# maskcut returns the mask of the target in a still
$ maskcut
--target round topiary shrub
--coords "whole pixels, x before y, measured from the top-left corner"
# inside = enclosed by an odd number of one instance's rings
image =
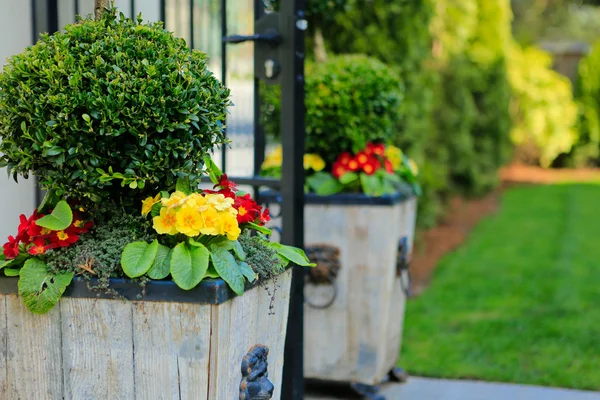
[[[51,35],[43,35],[37,43],[9,60],[0,77],[0,165],[8,167],[14,176],[32,174],[38,177],[42,188],[54,191],[57,195],[99,202],[109,198],[139,205],[138,200],[159,190],[172,190],[178,177],[189,177],[192,184],[198,180],[205,156],[217,145],[225,141],[223,130],[230,93],[207,68],[207,54],[187,48],[184,40],[163,29],[161,23],[144,23],[127,19],[113,8],[106,11],[99,20],[85,19],[66,27],[64,31]]]
[[[363,55],[340,55],[331,57],[324,63],[307,63],[306,68],[305,96],[306,112],[306,153],[320,154],[330,165],[342,152],[349,151],[356,153],[365,148],[368,142],[392,142],[396,135],[394,128],[400,117],[400,110],[404,87],[397,72],[376,59]],[[264,91],[262,108],[266,133],[275,137],[279,135],[280,102],[277,90],[267,86]]]

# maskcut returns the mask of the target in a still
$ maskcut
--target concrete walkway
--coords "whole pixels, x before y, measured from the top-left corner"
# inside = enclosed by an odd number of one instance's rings
[[[381,394],[385,396],[387,400],[600,400],[600,392],[592,392],[533,386],[511,384],[435,379],[412,377],[404,384],[386,384],[382,386]],[[348,395],[341,397],[332,397],[307,394],[306,400],[330,400],[349,399]]]

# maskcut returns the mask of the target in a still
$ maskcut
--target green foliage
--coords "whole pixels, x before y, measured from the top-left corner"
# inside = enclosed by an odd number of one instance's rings
[[[99,289],[108,289],[108,277],[122,277],[121,259],[123,251],[128,244],[137,241],[151,242],[154,238],[151,225],[142,215],[133,216],[124,211],[122,207],[107,205],[100,210],[96,210],[95,218],[96,224],[89,233],[83,234],[77,242],[69,246],[50,250],[46,254],[46,258],[49,269],[55,273],[63,271],[68,271],[80,274],[87,278],[94,276],[100,279]],[[94,271],[95,276],[83,270],[79,265],[87,265]]]
[[[263,279],[269,279],[284,271],[284,266],[282,260],[278,255],[277,251],[268,245],[268,242],[260,236],[251,236],[247,234],[243,234],[239,236],[238,240],[243,249],[246,254],[246,258],[245,263],[251,267],[253,271],[259,275]]]
[[[438,126],[440,131],[440,145],[446,148],[446,152],[450,188],[464,193],[477,195],[482,194],[494,187],[498,183],[497,170],[507,160],[510,153],[509,131],[511,123],[509,111],[510,93],[505,63],[502,59],[495,64],[486,68],[466,58],[452,60],[442,72],[442,76],[436,112]]]
[[[209,251],[204,245],[197,243],[190,245],[186,243],[180,243],[174,247],[170,257],[171,274],[175,283],[181,288],[185,290],[189,290],[197,286],[205,276],[209,263]]]
[[[395,127],[398,120],[401,101],[403,97],[403,85],[397,73],[378,60],[361,55],[340,55],[331,57],[324,63],[306,63],[306,142],[305,146],[306,152],[320,155],[326,162],[331,163],[344,151],[351,151],[356,153],[366,147],[367,142],[388,142],[395,137]],[[266,132],[274,137],[279,135],[280,104],[278,89],[268,89],[264,95],[263,102],[264,123]]]
[[[210,256],[212,264],[219,275],[230,287],[236,294],[240,295],[244,293],[244,276],[238,265],[238,264],[234,257],[228,250],[213,246],[210,250]]]
[[[159,23],[147,24],[117,16],[116,9],[110,9],[98,20],[87,19],[66,27],[64,32],[42,36],[38,43],[8,60],[0,77],[0,165],[10,167],[13,176],[35,174],[44,188],[54,190],[57,195],[99,201],[110,197],[134,204],[148,193],[156,193],[160,187],[171,191],[178,176],[198,182],[204,157],[216,144],[224,142],[223,128],[230,92],[207,69],[207,56],[203,53],[189,49],[183,40],[176,38]]]
[[[134,242],[130,243],[124,248],[121,259],[121,265],[125,274],[132,278],[136,278],[146,274],[153,264],[157,254],[158,248],[158,241],[154,240],[151,244],[144,242]]]
[[[569,80],[551,69],[552,59],[550,55],[545,52],[534,47],[523,49],[515,43],[509,54],[508,65],[509,78],[513,93],[512,110],[514,125],[511,134],[511,139],[515,145],[532,145],[537,151],[536,160],[542,167],[549,167],[560,154],[569,153],[572,147],[578,138],[578,133],[575,127],[577,120],[578,109],[573,99],[573,94],[571,84]]]
[[[62,230],[67,228],[71,225],[73,218],[72,210],[66,201],[60,200],[56,205],[50,214],[46,215],[40,219],[36,220],[36,225],[52,230],[57,231]]]
[[[306,15],[311,24],[315,24],[320,25],[325,22],[330,22],[336,14],[348,10],[353,3],[353,0],[307,0],[306,10]],[[273,10],[278,10],[280,6],[280,0],[264,0]]]
[[[586,164],[591,162],[597,166],[599,162],[600,152],[600,40],[592,46],[590,53],[585,58],[580,61],[576,89],[576,99],[578,103],[580,112],[579,122],[580,142],[574,151],[573,158],[574,163],[578,165]]]
[[[49,270],[47,265],[43,261],[33,258],[26,261],[19,273],[20,278],[18,282],[18,292],[26,307],[32,312],[38,314],[43,314],[52,309],[61,297],[67,287],[71,282],[74,276],[73,272],[62,272],[55,274]]]

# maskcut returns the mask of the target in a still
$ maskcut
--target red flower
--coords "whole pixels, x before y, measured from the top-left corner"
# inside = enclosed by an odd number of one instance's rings
[[[92,221],[84,222],[84,221],[79,214],[74,213],[73,216],[73,223],[66,229],[67,233],[72,233],[76,234],[80,233],[84,233],[88,232],[91,227],[93,226],[93,222]]]
[[[352,155],[348,152],[343,152],[343,153],[339,155],[336,161],[338,163],[339,163],[344,166],[348,166],[350,162],[352,159]]]
[[[381,167],[381,163],[380,162],[377,158],[373,157],[369,157],[369,158],[368,162],[364,165],[363,164],[362,169],[367,175],[371,175],[373,174]]]
[[[44,239],[39,238],[33,240],[33,246],[32,246],[26,251],[30,254],[35,256],[46,253],[46,251],[47,251],[56,247],[56,246],[51,245],[47,245],[44,243]]]
[[[254,222],[260,216],[261,208],[253,199],[252,200],[249,193],[243,196],[236,196],[233,207],[238,211],[237,218],[238,223],[241,224],[250,222]]]
[[[357,154],[355,158],[360,168],[361,167],[362,167],[368,163],[371,158],[365,151],[362,151],[358,153]]]
[[[382,158],[385,154],[385,146],[382,144],[374,144],[370,142],[369,142],[365,150],[365,153],[369,155],[373,155],[382,156]]]
[[[229,191],[234,192],[236,191],[237,186],[238,185],[233,182],[229,180],[228,179],[227,174],[223,174],[219,179],[219,182],[212,188],[216,189],[218,187],[222,189],[229,189]]]
[[[333,165],[332,169],[332,173],[335,178],[339,179],[342,175],[348,171],[347,167],[339,162],[336,161]]]
[[[270,214],[269,209],[265,208],[259,218],[259,225],[263,225],[270,221]]]
[[[387,172],[392,173],[394,172],[394,169],[392,164],[389,159],[385,159],[384,164],[385,168]]]
[[[3,246],[3,252],[7,260],[12,259],[13,259],[19,255],[19,241],[15,238],[13,236],[9,236],[8,238],[8,242],[6,242]]]
[[[57,245],[60,247],[66,247],[74,243],[79,240],[79,236],[75,233],[67,230],[60,231],[52,232],[49,238],[52,245]]]

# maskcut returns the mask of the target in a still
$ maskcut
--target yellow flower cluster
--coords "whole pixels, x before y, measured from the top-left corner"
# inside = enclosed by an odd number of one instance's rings
[[[263,170],[274,168],[281,167],[282,163],[283,155],[282,146],[278,145],[274,150],[265,157],[265,160],[262,165]],[[325,162],[319,155],[315,154],[305,154],[303,160],[304,168],[305,170],[312,169],[317,172],[322,171],[325,167]]]
[[[401,149],[397,147],[391,145],[387,145],[385,151],[385,156],[391,163],[394,170],[395,171],[399,170],[403,162],[403,153]],[[418,174],[418,167],[415,161],[409,158],[408,164],[412,172],[415,176]]]
[[[160,214],[153,218],[153,226],[157,233],[173,235],[180,233],[193,237],[200,235],[226,235],[229,240],[236,240],[241,232],[237,220],[237,210],[233,207],[234,199],[226,197],[222,194],[206,194],[194,193],[187,195],[177,190],[168,198],[150,197],[143,201],[142,214],[147,215],[156,203],[161,202]]]
[[[402,164],[402,150],[397,147],[391,145],[387,145],[385,149],[385,155],[392,165],[394,172],[398,170]]]

